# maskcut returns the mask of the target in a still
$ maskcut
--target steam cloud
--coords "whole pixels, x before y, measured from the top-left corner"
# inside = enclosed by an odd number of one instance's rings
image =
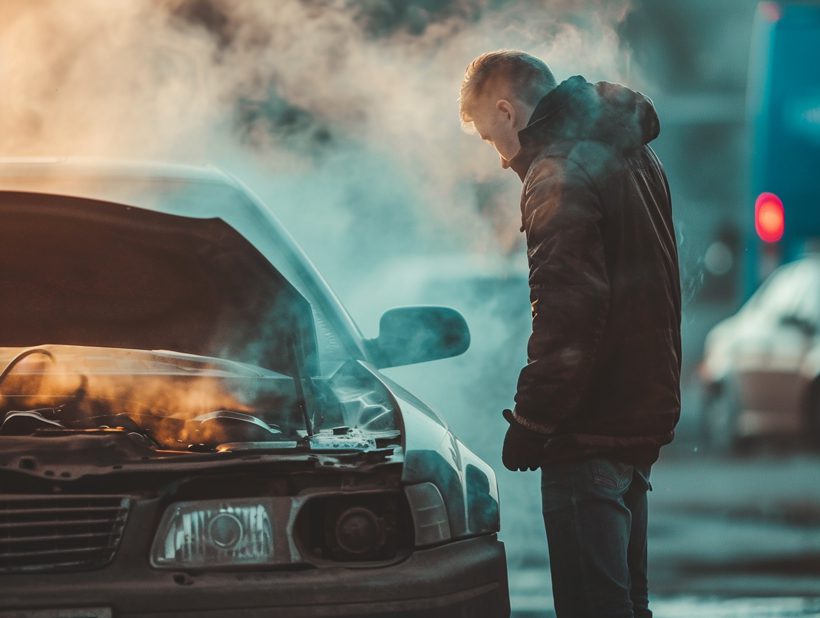
[[[284,0],[273,2],[238,0],[72,0],[5,0],[0,7],[0,153],[4,156],[83,156],[216,164],[236,174],[268,200],[334,284],[343,290],[351,275],[372,264],[373,257],[416,251],[513,248],[519,240],[514,177],[501,179],[494,153],[460,130],[457,114],[457,90],[467,62],[484,51],[504,47],[525,49],[547,60],[559,79],[580,72],[592,79],[628,80],[628,54],[620,48],[616,29],[628,10],[628,0],[495,0],[406,1]]]

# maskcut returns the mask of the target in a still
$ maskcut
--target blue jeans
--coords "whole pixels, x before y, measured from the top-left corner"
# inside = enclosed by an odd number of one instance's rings
[[[649,482],[650,466],[636,466],[608,458],[598,457],[586,460],[545,465],[542,469],[542,504],[548,542],[555,608],[558,618],[651,618],[652,614],[648,607],[647,567],[647,490],[652,490]]]

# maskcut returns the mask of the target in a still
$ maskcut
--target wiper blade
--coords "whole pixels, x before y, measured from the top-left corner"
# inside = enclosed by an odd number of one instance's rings
[[[305,377],[303,372],[302,355],[300,352],[297,339],[295,336],[291,338],[290,350],[292,363],[294,371],[294,382],[297,398],[297,405],[302,414],[308,440],[314,433],[313,425],[310,416],[310,408],[314,407],[311,405],[315,400],[313,396],[313,384],[310,377]]]

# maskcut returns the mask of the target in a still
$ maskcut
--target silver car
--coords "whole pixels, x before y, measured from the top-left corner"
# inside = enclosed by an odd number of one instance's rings
[[[460,313],[444,307],[405,307],[384,313],[377,338],[364,339],[330,290],[267,207],[236,180],[215,170],[132,164],[8,161],[0,164],[0,286],[4,294],[0,322],[0,616],[32,617],[269,616],[420,616],[496,618],[509,615],[505,552],[499,532],[498,491],[494,471],[451,433],[445,421],[419,399],[380,373],[383,368],[455,356],[467,350],[470,335]]]
[[[720,449],[733,449],[747,445],[756,438],[800,437],[816,445],[820,440],[820,338],[820,255],[809,255],[797,261],[784,265],[771,274],[737,313],[714,327],[707,336],[700,374],[704,388],[703,427],[709,443]]]

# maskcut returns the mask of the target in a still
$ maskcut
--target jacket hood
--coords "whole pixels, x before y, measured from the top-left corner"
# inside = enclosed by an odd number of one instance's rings
[[[511,166],[523,181],[530,166],[537,155],[546,145],[568,140],[573,141],[589,140],[604,142],[622,154],[628,154],[655,139],[659,133],[659,120],[651,100],[647,97],[622,85],[606,82],[591,83],[581,76],[574,76],[563,82],[542,98],[536,107],[527,126],[518,133],[522,151],[511,160]]]

